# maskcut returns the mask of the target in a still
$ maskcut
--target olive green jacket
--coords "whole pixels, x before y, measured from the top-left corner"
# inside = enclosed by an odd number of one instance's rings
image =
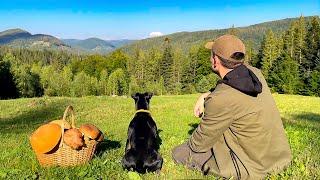
[[[205,106],[204,115],[199,125],[192,135],[188,142],[189,147],[196,152],[203,152],[212,151],[212,157],[203,165],[211,172],[223,177],[233,177],[239,179],[260,179],[272,172],[278,172],[290,164],[291,158],[291,153],[287,138],[282,123],[282,121],[274,100],[263,76],[259,70],[253,67],[247,66],[258,78],[262,85],[262,92],[255,97],[247,95],[223,83],[217,85],[215,89],[205,100]]]

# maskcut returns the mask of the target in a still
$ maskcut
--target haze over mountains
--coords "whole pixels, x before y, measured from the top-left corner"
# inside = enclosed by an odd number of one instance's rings
[[[126,39],[120,40],[104,40],[97,38],[89,38],[84,40],[74,39],[59,39],[51,35],[39,34],[33,34],[21,29],[11,29],[0,32],[0,45],[4,45],[15,48],[25,48],[46,49],[63,50],[75,53],[94,54],[92,53],[104,54],[108,53],[118,48],[120,48],[127,52],[133,52],[136,46],[145,50],[154,47],[162,46],[165,37],[169,37],[172,46],[180,48],[186,51],[192,46],[212,39],[220,35],[227,33],[230,29],[223,29],[209,30],[190,32],[179,32],[162,36],[138,40],[130,40]],[[288,18],[285,19],[261,23],[244,27],[240,27],[235,29],[238,36],[247,43],[251,42],[251,46],[255,49],[259,48],[259,45],[262,40],[265,33],[269,28],[278,36],[287,29],[293,21],[297,20],[297,18]],[[306,23],[312,18],[310,17],[305,17]]]

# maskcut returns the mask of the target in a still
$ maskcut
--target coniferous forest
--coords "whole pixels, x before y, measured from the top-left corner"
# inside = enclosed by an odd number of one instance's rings
[[[129,52],[124,49],[118,49],[106,55],[92,55],[76,54],[62,51],[15,48],[0,46],[0,99],[6,99],[22,97],[57,96],[72,96],[76,97],[106,95],[126,95],[141,91],[150,91],[157,95],[172,94],[184,94],[202,92],[206,92],[214,86],[219,78],[212,73],[210,61],[210,51],[204,48],[204,41],[194,45],[186,50],[174,45],[170,38],[163,38],[162,46],[155,46],[146,50],[136,46]],[[313,17],[308,21],[302,16],[290,24],[289,28],[279,32],[274,32],[270,29],[265,33],[262,42],[254,47],[252,41],[244,41],[247,49],[246,63],[261,69],[272,91],[280,93],[314,96],[320,96],[320,21],[318,16]],[[238,29],[233,27],[227,33],[237,35]]]

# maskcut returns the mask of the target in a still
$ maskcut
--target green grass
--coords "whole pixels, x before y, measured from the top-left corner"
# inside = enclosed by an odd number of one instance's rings
[[[124,150],[128,125],[134,114],[134,106],[132,98],[115,97],[51,98],[45,98],[21,99],[0,101],[0,179],[90,179],[105,178],[120,179],[127,179],[136,175],[123,170],[120,163]],[[73,105],[76,111],[77,125],[84,123],[93,123],[105,132],[107,140],[101,145],[93,159],[90,163],[76,167],[66,168],[55,167],[45,168],[40,167],[29,143],[28,137],[37,127],[44,123],[61,117],[65,107],[69,104]],[[267,178],[274,179],[320,179],[320,98],[289,95],[281,95],[275,94],[274,98],[281,113],[293,155],[293,160],[290,167],[278,175],[272,174]],[[183,166],[175,165],[171,158],[171,151],[173,147],[186,141],[195,124],[200,120],[192,116],[193,106],[198,95],[182,95],[180,96],[169,96],[153,97],[151,101],[151,111],[159,129],[161,129],[160,136],[162,140],[160,151],[164,159],[164,163],[161,173],[140,175],[144,179],[159,179],[204,178],[215,179],[214,175],[205,177],[198,171],[189,170]]]

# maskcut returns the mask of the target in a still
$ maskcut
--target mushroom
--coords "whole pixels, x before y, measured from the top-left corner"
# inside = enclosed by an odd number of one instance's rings
[[[81,149],[82,146],[84,146],[83,136],[81,132],[77,129],[75,128],[73,128],[68,130],[64,133],[64,137],[63,137],[65,144],[66,144],[72,148],[73,149],[77,149],[75,150]]]
[[[101,132],[96,126],[89,124],[85,124],[83,125],[79,128],[80,132],[84,135],[85,142],[87,142],[91,139],[97,140],[96,139],[100,138]]]

